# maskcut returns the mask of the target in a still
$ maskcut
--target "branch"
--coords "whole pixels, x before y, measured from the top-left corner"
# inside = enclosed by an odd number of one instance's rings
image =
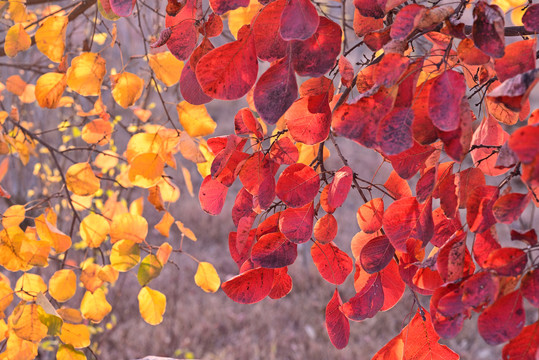
[[[536,35],[536,32],[526,30],[524,26],[510,26],[504,28],[504,36],[510,37],[528,35]],[[470,25],[465,25],[465,26],[464,30],[466,34],[471,33],[473,27]]]

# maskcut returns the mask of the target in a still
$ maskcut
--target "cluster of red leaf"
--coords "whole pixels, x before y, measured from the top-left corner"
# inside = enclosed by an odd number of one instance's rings
[[[338,349],[347,346],[350,330],[349,320],[360,321],[396,305],[407,285],[414,293],[431,296],[429,313],[423,307],[401,333],[376,354],[376,359],[459,358],[455,353],[438,343],[439,337],[455,337],[473,312],[478,312],[479,333],[489,345],[508,342],[503,351],[505,358],[536,359],[539,323],[525,326],[524,298],[533,306],[539,306],[539,278],[536,231],[511,231],[517,247],[502,246],[497,237],[496,223],[510,224],[519,219],[531,200],[538,204],[539,175],[538,110],[526,121],[530,112],[528,96],[539,78],[536,39],[522,40],[506,45],[504,14],[499,7],[480,0],[473,4],[473,26],[458,22],[467,3],[429,7],[397,0],[355,0],[354,32],[369,49],[378,53],[355,74],[352,64],[341,54],[342,26],[321,15],[310,0],[259,1],[264,7],[238,33],[236,40],[215,48],[210,39],[220,34],[224,25],[218,15],[249,4],[245,1],[209,1],[213,14],[203,18],[200,2],[189,0],[182,4],[170,1],[164,30],[154,46],[166,45],[178,59],[187,60],[180,79],[181,94],[191,104],[202,104],[215,99],[232,100],[248,95],[250,107],[240,110],[234,120],[236,134],[208,139],[208,147],[215,156],[210,174],[204,179],[198,196],[203,209],[214,216],[221,213],[229,187],[239,178],[242,185],[232,208],[232,218],[238,230],[229,234],[230,253],[240,274],[222,284],[223,291],[236,302],[250,304],[268,297],[279,299],[291,291],[293,282],[286,269],[296,261],[298,245],[311,241],[311,256],[321,276],[333,285],[341,285],[354,269],[355,296],[343,303],[337,288],[326,308],[326,322],[330,339]],[[324,168],[324,142],[329,139],[334,143],[339,135],[382,154],[395,170],[381,188],[384,197],[367,197],[357,183],[357,174],[341,155],[345,166],[335,172]],[[343,204],[353,186],[366,202],[358,208],[357,217],[361,231],[350,241],[355,260],[334,243],[338,224],[333,214]],[[526,32],[538,31],[538,6],[529,6],[522,20]],[[482,106],[479,126],[470,105],[469,97],[480,94]],[[421,38],[432,44],[424,54],[411,54],[412,43]],[[335,91],[332,79],[323,76],[337,68],[345,91]],[[518,177],[526,185],[527,193],[513,192],[507,184]],[[306,160],[299,149],[313,145],[315,154]],[[258,78],[259,61],[270,62],[269,68]],[[498,187],[486,178],[506,174]],[[407,182],[420,173],[414,193]],[[272,136],[265,136],[267,125],[278,124]],[[310,78],[298,87],[296,75]],[[351,100],[349,96],[355,87],[360,95]],[[470,153],[474,165],[464,167]],[[434,248],[428,256],[424,250],[430,243]],[[443,161],[445,153],[452,161]]]

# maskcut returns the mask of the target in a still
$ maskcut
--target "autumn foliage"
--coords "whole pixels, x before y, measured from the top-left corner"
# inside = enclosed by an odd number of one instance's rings
[[[2,79],[0,194],[3,198],[0,265],[12,274],[0,276],[0,359],[31,359],[37,356],[39,345],[46,337],[58,338],[57,359],[83,359],[92,353],[90,328],[112,314],[107,292],[124,272],[135,273],[140,286],[138,298],[141,317],[150,325],[160,324],[166,313],[166,296],[150,286],[176,251],[198,263],[194,281],[205,293],[221,290],[233,301],[245,304],[284,297],[294,289],[288,269],[297,260],[299,248],[307,246],[321,277],[328,282],[325,316],[329,339],[340,350],[348,345],[351,321],[362,321],[397,305],[407,288],[415,300],[415,311],[401,331],[375,355],[375,359],[459,359],[459,355],[438,341],[456,336],[466,324],[476,320],[479,334],[488,345],[503,344],[503,358],[534,360],[539,356],[539,247],[532,213],[539,203],[539,112],[528,100],[539,78],[537,41],[539,5],[513,1],[462,1],[448,2],[389,0],[315,3],[309,0],[168,0],[167,8],[154,10],[141,0],[87,0],[62,8],[36,0],[0,2],[6,29],[1,52],[20,73]],[[195,162],[202,179],[198,195],[202,211],[219,216],[233,183],[242,187],[234,196],[231,216],[236,229],[227,239],[231,258],[237,265],[237,275],[223,282],[212,264],[197,259],[183,249],[183,239],[198,240],[195,234],[169,211],[180,196],[175,172],[181,173],[189,191],[194,194],[190,171],[181,161]],[[203,104],[245,98],[247,103],[230,121],[235,133],[211,138],[217,126]],[[138,26],[144,54],[130,53],[120,69],[108,67],[115,47],[121,55],[130,50],[116,38],[124,16]],[[44,185],[21,201],[8,185],[11,167],[34,165],[33,176]],[[388,177],[346,158],[342,147],[364,147],[383,158],[383,165],[391,170]],[[345,205],[355,208],[360,231],[351,239],[340,239],[336,212]],[[80,48],[68,48],[70,27],[87,11],[93,29]],[[45,125],[27,115],[30,106],[43,113],[61,110],[78,118]],[[150,239],[144,204],[162,213],[155,228],[162,237]],[[161,12],[160,33],[149,34],[141,19],[145,13]],[[16,60],[32,51],[46,66],[26,68]],[[177,118],[163,96],[175,93]],[[172,225],[181,233],[181,241],[167,241]],[[342,287],[353,283],[355,296],[343,298]],[[143,62],[144,71],[125,71],[133,62]],[[149,97],[155,98],[162,115],[153,115]],[[96,28],[105,29],[106,40],[97,45]],[[142,192],[144,196],[128,202],[126,194]],[[499,238],[498,231],[510,228],[510,239]],[[352,205],[352,191],[363,201]]]

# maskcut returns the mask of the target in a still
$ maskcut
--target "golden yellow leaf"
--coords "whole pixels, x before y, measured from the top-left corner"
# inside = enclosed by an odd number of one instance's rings
[[[46,242],[55,249],[58,254],[64,252],[71,247],[72,242],[70,237],[62,232],[52,224],[46,219],[44,213],[35,219],[35,223],[38,236],[41,240]]]
[[[0,359],[13,360],[21,360],[34,359],[38,354],[38,344],[30,341],[25,340],[16,335],[16,334],[13,330],[8,332],[8,337],[5,348],[6,350],[4,353],[0,354]],[[1,355],[5,355],[4,359]]]
[[[26,10],[26,0],[10,0],[9,5],[8,12],[10,16],[10,19],[14,21],[16,23],[24,22],[27,20],[28,16]]]
[[[237,34],[239,30],[243,25],[250,24],[252,19],[259,11],[263,7],[258,0],[251,0],[248,7],[241,7],[234,10],[228,12],[228,25],[229,29],[233,36],[237,38]]]
[[[119,159],[118,160],[119,157],[117,153],[111,150],[104,150],[103,152],[98,154],[95,159],[94,161],[94,165],[102,169],[103,172],[107,172],[110,169],[114,168],[118,163]]]
[[[145,286],[152,280],[158,277],[163,267],[163,265],[159,260],[154,254],[148,254],[142,261],[139,267],[137,274],[137,278],[141,286]]]
[[[179,81],[184,65],[183,61],[178,60],[173,54],[168,51],[155,54],[149,54],[149,65],[155,74],[155,76],[167,86],[169,87],[175,84]]]
[[[128,174],[130,180],[133,185],[145,188],[151,187],[157,184],[161,179],[165,165],[163,159],[156,153],[144,153],[135,157],[131,162]]]
[[[27,84],[27,85],[24,89],[23,93],[19,96],[19,100],[23,103],[29,104],[35,101],[36,100],[35,93],[35,85],[31,84]]]
[[[13,311],[10,319],[14,333],[21,339],[34,342],[40,342],[47,334],[48,330],[47,326],[40,321],[39,314],[39,310],[40,306],[34,303],[29,303],[21,302]]]
[[[144,88],[144,82],[141,78],[134,74],[128,72],[124,72],[120,74],[111,75],[110,77],[112,84],[112,94],[114,99],[118,104],[124,108],[126,108],[134,104],[140,97]]]
[[[103,319],[112,309],[111,305],[107,301],[103,289],[99,288],[93,293],[87,290],[83,298],[80,307],[83,317],[95,323],[100,323]]]
[[[129,207],[129,213],[136,215],[142,216],[143,212],[144,205],[144,201],[143,197],[140,197],[132,201]]]
[[[14,57],[20,52],[27,50],[31,45],[31,38],[26,32],[22,24],[18,23],[9,28],[6,34],[4,45],[4,50],[6,55],[10,57]]]
[[[0,318],[4,317],[2,316],[1,316],[6,308],[10,305],[14,297],[13,292],[8,282],[0,282]]]
[[[162,322],[164,313],[166,309],[166,299],[165,295],[158,291],[145,286],[140,291],[138,295],[139,309],[141,315],[145,322],[151,325],[156,325]]]
[[[119,275],[119,271],[115,269],[110,265],[104,265],[100,270],[98,274],[99,279],[100,279],[105,282],[112,283],[113,283],[118,279]]]
[[[139,215],[128,213],[115,215],[112,222],[110,235],[111,237],[111,242],[114,243],[119,240],[128,240],[136,243],[140,243],[144,241],[148,232],[148,224],[145,218]]]
[[[168,211],[164,213],[162,218],[159,223],[158,223],[154,226],[155,228],[162,236],[167,237],[169,236],[170,228],[173,223],[174,223],[174,218]]]
[[[213,265],[207,262],[199,262],[198,267],[196,273],[194,277],[196,284],[206,292],[215,292],[219,289],[221,281],[218,274]]]
[[[43,293],[47,291],[47,286],[43,280],[40,275],[28,273],[24,273],[24,274],[20,276],[16,283],[14,290],[16,295],[23,300],[28,301],[34,301],[38,293],[42,292]]]
[[[100,186],[100,181],[95,175],[89,163],[86,162],[82,163],[77,163],[70,166],[65,175],[66,179],[66,185],[69,190],[78,195],[83,196],[87,196],[92,195],[99,190]]]
[[[4,319],[1,319],[0,322],[0,342],[2,342],[7,339],[8,331],[9,329],[7,324]],[[0,353],[0,357],[1,359],[1,355]]]
[[[72,270],[68,269],[62,269],[55,272],[51,277],[49,281],[49,293],[56,301],[60,302],[64,302],[68,300],[74,296],[76,292],[77,286],[77,279],[76,275]]]
[[[71,197],[75,210],[80,211],[86,210],[90,209],[94,197],[92,195],[88,196],[80,196],[72,193]]]
[[[62,60],[65,48],[66,31],[68,22],[68,16],[50,16],[44,20],[36,32],[35,37],[36,45],[39,51],[40,51],[52,61],[58,63]]]
[[[23,94],[27,84],[19,75],[11,75],[6,81],[6,89],[10,92],[18,96],[20,96]]]
[[[4,229],[0,232],[0,264],[8,270],[11,271],[18,271],[20,270],[25,271],[30,269],[31,267],[21,253],[22,244],[27,240],[25,233],[17,226]]]
[[[148,189],[149,192],[147,197],[148,201],[152,204],[157,211],[161,211],[165,210],[164,205],[159,186],[157,185],[156,185]]]
[[[85,288],[89,291],[93,293],[99,288],[100,288],[104,281],[99,278],[98,275],[101,269],[101,266],[94,263],[85,263],[80,276],[80,280]]]
[[[63,344],[58,347],[58,350],[56,356],[56,360],[87,360],[87,358],[84,353],[84,352],[77,350],[75,350],[73,346],[69,345],[63,345]]]
[[[90,334],[89,330],[87,326],[83,324],[70,324],[64,322],[62,326],[60,335],[59,336],[61,341],[65,344],[71,345],[75,348],[82,348],[86,347],[90,345]]]
[[[185,184],[189,193],[191,197],[194,197],[193,185],[191,179],[191,175],[189,171],[186,167],[181,167],[182,172]]]
[[[179,148],[180,152],[184,158],[194,163],[201,163],[206,162],[206,159],[200,150],[198,146],[192,138],[187,132],[188,131],[183,131],[180,136]]]
[[[299,153],[299,158],[297,162],[302,163],[308,165],[315,159],[318,153],[318,145],[306,145],[299,142],[295,144],[298,149]],[[323,150],[323,157],[325,161],[330,155],[330,153],[326,146]]]
[[[180,188],[170,181],[170,179],[164,178],[157,184],[159,188],[161,196],[164,202],[174,203],[175,202],[179,199],[180,195]]]
[[[144,153],[160,153],[163,143],[163,139],[158,134],[152,133],[139,133],[132,136],[128,143],[126,151],[125,156],[128,162],[132,162],[133,159],[137,156]]]
[[[96,53],[85,52],[73,59],[70,67],[67,72],[67,85],[76,92],[84,96],[95,96],[100,95],[102,82],[106,72],[106,60]]]
[[[18,226],[25,218],[25,209],[23,205],[14,205],[6,209],[3,215],[2,220],[2,225],[6,228],[13,226]]]
[[[80,235],[82,239],[87,245],[88,247],[95,248],[99,247],[106,238],[110,231],[110,225],[108,221],[102,216],[94,213],[91,213],[83,219],[80,225]]]
[[[63,93],[67,85],[66,75],[61,73],[54,73],[52,72],[44,74],[38,78],[35,88],[35,96],[39,106],[47,108],[56,108],[59,103]]]
[[[113,127],[110,121],[100,118],[91,121],[84,126],[81,135],[82,139],[89,144],[96,144],[102,146],[107,144],[110,140],[113,131]]]
[[[127,240],[120,240],[113,245],[111,251],[110,258],[111,266],[115,269],[121,272],[125,272],[133,268],[139,263],[140,259],[140,250],[139,246],[135,243],[131,241]]]
[[[48,259],[50,252],[51,246],[48,242],[44,241],[38,241],[37,239],[28,237],[32,231],[35,232],[35,228],[27,227],[25,235],[28,235],[21,244],[20,251],[19,253],[21,257],[28,265],[35,266],[44,267],[48,266]]]
[[[171,253],[173,249],[171,245],[167,242],[163,242],[160,246],[156,254],[157,259],[162,263],[160,264],[165,264],[167,263]]]
[[[211,174],[211,165],[215,157],[215,156],[211,151],[205,142],[202,142],[199,144],[199,148],[202,153],[207,161],[203,163],[197,163],[197,168],[202,178],[205,178],[206,176]]]
[[[180,232],[193,241],[197,241],[197,239],[195,235],[192,230],[184,226],[184,224],[180,221],[176,221],[175,223],[178,228],[180,231]]]
[[[214,132],[217,125],[210,116],[206,109],[205,105],[193,105],[185,101],[181,101],[176,107],[178,114],[180,123],[187,133],[192,137],[204,136],[212,134]]]

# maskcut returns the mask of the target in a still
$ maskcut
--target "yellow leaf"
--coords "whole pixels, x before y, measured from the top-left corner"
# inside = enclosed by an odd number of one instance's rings
[[[55,272],[51,277],[49,281],[49,293],[56,301],[60,302],[64,302],[68,300],[74,296],[76,292],[77,286],[77,279],[76,275],[72,270],[68,269],[62,269]]]
[[[163,265],[155,255],[149,254],[143,259],[141,263],[137,274],[137,278],[141,286],[145,286],[152,280],[158,277],[163,267]]]
[[[39,51],[40,51],[52,61],[58,63],[62,60],[65,48],[66,31],[68,22],[68,16],[51,16],[46,18],[36,32],[35,37],[36,45]]]
[[[181,168],[185,184],[189,193],[191,197],[194,197],[193,185],[191,179],[191,175],[188,169],[184,167]]]
[[[28,273],[24,273],[24,274],[20,276],[16,283],[14,290],[17,296],[23,300],[28,301],[34,301],[38,293],[42,292],[43,293],[47,291],[47,286],[43,280],[40,275]]]
[[[115,269],[121,272],[125,272],[133,268],[139,263],[140,259],[140,250],[139,246],[135,243],[131,241],[127,240],[120,240],[113,245],[110,256],[111,266]]]
[[[221,281],[218,274],[213,265],[207,262],[200,262],[198,265],[197,271],[194,278],[196,284],[206,292],[215,292],[219,289]]]
[[[149,54],[149,65],[155,74],[155,76],[167,86],[169,87],[175,84],[179,81],[184,65],[183,61],[178,60],[174,55],[168,51],[155,54]]]
[[[128,143],[126,151],[125,156],[128,162],[132,162],[133,159],[137,156],[144,153],[159,153],[161,149],[163,144],[163,140],[158,134],[152,133],[139,133],[132,136]]]
[[[83,298],[80,307],[83,317],[95,323],[100,323],[103,319],[112,309],[111,305],[107,302],[104,291],[100,288],[93,293],[87,290]]]
[[[54,247],[57,253],[61,253],[64,252],[71,247],[72,242],[70,237],[62,232],[58,229],[46,219],[44,213],[35,219],[35,223],[38,236],[43,241],[47,242],[50,246]]]
[[[215,156],[211,151],[205,142],[199,145],[199,148],[207,161],[203,163],[197,163],[197,168],[202,177],[203,178],[207,177],[206,176],[211,174],[211,165],[215,157]]]
[[[156,153],[144,153],[137,156],[132,160],[128,174],[130,180],[133,185],[145,188],[151,187],[157,184],[161,179],[165,164],[162,158]]]
[[[164,213],[162,218],[159,223],[158,223],[154,226],[155,228],[162,236],[167,237],[169,236],[170,228],[173,223],[174,223],[174,219],[168,211]]]
[[[6,350],[5,352],[0,354],[0,359],[13,360],[21,360],[34,359],[38,354],[38,344],[30,341],[25,340],[16,335],[13,331],[9,331],[8,337],[5,348]],[[5,357],[1,356],[5,355]]]
[[[28,227],[26,233],[27,236],[22,243],[20,249],[20,256],[28,265],[44,267],[48,266],[48,259],[50,252],[51,247],[49,243],[45,241],[39,241],[34,238],[30,238],[29,235],[32,228]]]
[[[166,308],[166,299],[165,295],[158,291],[150,288],[146,286],[141,289],[138,295],[139,308],[141,316],[148,324],[152,325],[156,325],[162,322],[164,313]]]
[[[184,226],[184,224],[180,221],[176,221],[176,225],[180,231],[180,232],[193,241],[197,241],[197,239],[195,235],[192,230]]]
[[[99,279],[100,279],[105,282],[112,283],[113,283],[117,280],[119,276],[119,272],[110,265],[104,265],[106,266],[102,267],[98,274]]]
[[[12,328],[16,335],[22,339],[29,341],[38,342],[42,340],[47,334],[48,330],[47,326],[40,321],[39,316],[39,310],[40,306],[34,303],[28,303],[22,302],[14,309],[10,319],[12,324]]]
[[[99,118],[93,120],[85,125],[83,128],[81,136],[83,140],[89,144],[96,144],[102,146],[107,144],[110,140],[113,131],[113,127],[110,121],[103,119]]]
[[[7,337],[9,328],[8,328],[7,324],[4,319],[1,319],[0,322],[0,342],[3,342]],[[0,359],[2,355],[0,353]]]
[[[179,148],[180,152],[184,158],[194,163],[202,163],[206,162],[206,159],[200,150],[198,146],[192,138],[187,132],[188,131],[183,131],[180,136]]]
[[[81,95],[86,96],[95,96],[100,95],[102,82],[106,72],[106,61],[100,55],[95,53],[85,52],[73,59],[70,67],[67,72],[67,83],[70,88]]]
[[[65,175],[66,179],[66,185],[69,190],[78,195],[83,196],[87,196],[92,195],[99,190],[100,186],[100,181],[95,175],[89,163],[86,162],[82,163],[77,163],[70,166]]]
[[[112,222],[110,235],[111,237],[111,242],[114,243],[119,240],[128,240],[136,243],[140,243],[144,241],[148,232],[148,224],[145,218],[137,214],[125,213],[123,214],[115,215]]]
[[[142,216],[143,212],[144,205],[144,201],[143,197],[140,197],[132,201],[129,207],[129,213],[136,215]]]
[[[228,26],[230,31],[235,38],[239,30],[243,25],[250,24],[252,19],[259,11],[263,7],[258,0],[251,0],[248,7],[241,7],[234,10],[228,12]]]
[[[22,24],[18,23],[9,28],[8,32],[7,30],[4,46],[4,50],[7,56],[11,57],[15,57],[18,53],[27,50],[31,45],[31,38],[26,32]]]
[[[57,352],[56,356],[56,360],[87,360],[87,358],[83,352],[78,350],[74,350],[73,346],[67,345],[60,345]]]
[[[23,205],[13,205],[8,208],[4,213],[2,219],[2,225],[6,228],[13,226],[18,226],[25,218],[25,209]]]
[[[118,160],[119,157],[117,153],[111,150],[106,150],[103,152],[98,154],[95,159],[94,161],[94,165],[102,169],[103,172],[106,172],[111,169],[115,167],[118,163],[119,159]]]
[[[22,244],[27,240],[25,233],[17,226],[4,229],[0,232],[0,264],[8,270],[11,271],[18,271],[20,270],[25,271],[30,269],[31,267],[21,253]]]
[[[102,266],[92,263],[86,263],[81,273],[80,279],[84,287],[89,291],[93,293],[103,284],[103,280],[101,280],[98,276]]]
[[[82,348],[86,347],[90,345],[90,334],[89,330],[87,326],[83,324],[70,324],[64,322],[62,326],[60,335],[59,336],[61,341],[65,344],[71,345],[75,348]]]
[[[165,210],[164,205],[159,186],[157,185],[156,185],[148,189],[149,193],[148,194],[148,200],[154,207],[157,211],[161,211]]]
[[[93,213],[91,213],[83,219],[80,225],[80,235],[82,239],[87,245],[88,247],[95,248],[99,247],[106,238],[110,231],[110,227],[109,223],[103,216]]]
[[[19,100],[23,103],[25,103],[29,104],[35,101],[36,100],[35,93],[35,85],[32,84],[28,84],[24,89],[23,93],[19,96]]]
[[[142,93],[144,86],[144,82],[141,78],[134,74],[127,72],[123,72],[123,73],[110,76],[112,84],[112,94],[114,99],[118,104],[124,108],[126,108],[134,104],[140,97]]]
[[[159,188],[162,199],[165,202],[173,203],[175,202],[179,199],[180,195],[180,188],[170,181],[170,179],[164,178],[157,184]]]
[[[4,317],[2,315],[4,311],[11,303],[14,297],[13,295],[13,291],[10,286],[9,283],[5,282],[0,282],[0,318]]]
[[[6,81],[6,89],[10,92],[18,96],[20,96],[23,94],[27,84],[19,75],[11,75]]]
[[[16,23],[24,22],[27,20],[28,16],[26,10],[26,0],[10,0],[9,3],[9,7],[8,12],[10,16],[10,19],[14,21]]]
[[[185,101],[183,101],[176,106],[180,122],[185,131],[192,137],[204,136],[212,134],[214,132],[217,125],[210,116],[206,109],[205,105],[193,105]]]
[[[167,263],[171,253],[173,249],[171,245],[167,242],[164,242],[159,248],[156,254],[157,259],[162,263],[160,264],[165,264]]]
[[[298,149],[299,153],[299,158],[297,162],[302,163],[308,165],[315,159],[318,153],[318,145],[306,145],[299,142],[295,144]],[[330,153],[326,146],[323,150],[323,157],[325,161],[330,155]]]
[[[54,73],[50,72],[43,75],[38,78],[35,88],[35,96],[39,106],[47,108],[56,108],[59,103],[63,93],[67,85],[66,75],[61,73]]]
[[[61,309],[57,309],[57,312],[65,323],[66,322],[73,324],[79,324],[83,322],[83,319],[80,310],[72,308],[59,308]]]

